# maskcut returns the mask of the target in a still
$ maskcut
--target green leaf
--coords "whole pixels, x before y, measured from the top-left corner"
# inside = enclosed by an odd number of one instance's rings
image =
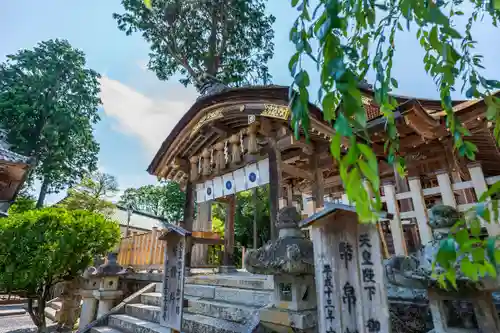
[[[340,133],[343,136],[349,137],[353,134],[352,130],[348,122],[343,113],[340,113],[335,120],[334,127],[334,129]]]
[[[429,36],[429,42],[434,49],[440,51],[441,51],[441,44],[439,41],[438,37],[438,33],[437,26],[434,26],[431,30]]]
[[[145,8],[152,9],[152,0],[144,0],[144,5],[147,7]]]
[[[379,183],[378,178],[378,174],[373,170],[370,167],[365,161],[360,159],[357,163],[361,170],[364,176],[372,183],[375,188],[378,188]]]
[[[469,239],[469,235],[467,229],[462,229],[455,234],[455,239],[457,243],[461,246],[466,243]]]
[[[331,121],[334,117],[334,113],[336,105],[335,104],[335,97],[334,92],[328,92],[324,97],[322,101],[323,112],[324,114],[324,119],[327,121]]]
[[[336,132],[332,138],[332,140],[330,146],[330,151],[333,156],[338,160],[340,159],[341,139],[341,134],[338,132]]]
[[[489,261],[495,266],[497,265],[495,254],[496,248],[496,237],[489,237],[487,240],[486,250],[487,252]]]
[[[448,26],[441,28],[441,30],[442,32],[447,34],[451,37],[455,39],[461,39],[462,37],[459,32],[452,28]]]
[[[473,248],[471,251],[472,257],[474,262],[478,263],[482,263],[485,259],[485,249],[481,247],[477,247],[479,248]]]
[[[297,51],[290,59],[288,66],[290,72],[292,76],[295,76],[298,62],[300,55],[299,51],[298,53]]]
[[[486,115],[487,119],[491,121],[496,119],[497,113],[497,108],[496,104],[492,103],[490,104],[489,104],[487,108]]]
[[[484,192],[481,196],[479,200],[480,202],[484,201],[488,198],[493,196],[495,194],[500,193],[500,181],[496,181],[488,190],[489,191]]]
[[[392,78],[391,77],[391,82],[394,87],[397,88],[398,88],[398,81],[396,79]]]

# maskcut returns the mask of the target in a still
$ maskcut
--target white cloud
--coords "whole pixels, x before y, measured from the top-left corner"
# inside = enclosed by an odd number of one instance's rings
[[[167,136],[176,124],[194,102],[196,98],[196,93],[194,89],[186,88],[180,84],[172,82],[165,84],[166,88],[165,94],[161,97],[152,98],[143,94],[131,87],[105,76],[100,79],[101,87],[101,97],[105,114],[110,117],[116,120],[116,130],[138,137],[149,153],[154,154]]]

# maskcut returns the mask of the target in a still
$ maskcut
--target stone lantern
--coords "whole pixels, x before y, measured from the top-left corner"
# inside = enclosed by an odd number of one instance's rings
[[[316,295],[314,277],[314,264],[313,245],[311,241],[305,238],[298,226],[301,218],[295,207],[290,206],[281,209],[275,226],[279,232],[279,239],[270,242],[258,249],[249,251],[245,258],[245,266],[250,273],[258,274],[273,275],[275,290],[273,307],[262,309],[260,313],[260,319],[263,325],[278,332],[288,332],[291,326],[295,331],[310,332],[314,331],[316,324]]]
[[[93,296],[99,301],[97,313],[97,318],[99,318],[111,310],[116,300],[117,300],[123,295],[123,291],[118,289],[120,276],[124,274],[123,267],[117,263],[117,253],[109,253],[107,263],[100,265],[94,275],[95,277],[99,278],[99,288],[93,291]]]

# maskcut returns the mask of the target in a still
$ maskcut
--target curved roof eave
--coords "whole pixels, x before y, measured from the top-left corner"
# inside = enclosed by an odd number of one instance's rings
[[[281,99],[288,102],[289,86],[279,86],[273,85],[271,86],[259,86],[232,88],[226,90],[220,93],[200,97],[181,118],[164,141],[147,169],[148,173],[154,175],[156,170],[159,166],[163,157],[175,139],[196,114],[205,108],[212,105],[233,99],[256,98],[268,98]],[[316,106],[311,104],[313,113],[317,116],[321,115],[321,111]]]

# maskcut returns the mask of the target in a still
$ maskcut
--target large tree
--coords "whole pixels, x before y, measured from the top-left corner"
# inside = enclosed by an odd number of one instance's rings
[[[272,57],[274,49],[273,39],[274,35],[272,27],[275,18],[265,13],[265,0],[204,0],[196,1],[174,0],[153,0],[149,10],[142,0],[121,0],[125,10],[123,14],[114,14],[118,27],[128,35],[139,31],[151,47],[149,66],[161,80],[166,80],[178,73],[182,74],[181,82],[186,85],[190,83],[197,85],[201,74],[208,74],[229,85],[239,85],[247,83],[266,83],[270,78],[267,65],[268,60]]]
[[[82,209],[91,212],[109,215],[114,207],[114,204],[110,201],[119,191],[117,180],[113,175],[96,171],[91,174],[86,176],[75,186],[69,189],[67,197],[58,205],[72,211],[73,210]]]
[[[183,212],[185,199],[185,195],[181,190],[178,184],[174,182],[166,182],[158,185],[147,185],[136,189],[132,188],[127,189],[121,197],[118,204],[126,207],[130,207],[136,210],[140,211],[164,218],[171,223],[177,223],[183,219]]]
[[[300,133],[299,127],[307,127],[309,123],[309,113],[308,109],[310,76],[301,59],[309,58],[315,61],[320,72],[318,96],[323,108],[323,114],[326,121],[331,122],[335,130],[331,143],[331,152],[339,167],[341,177],[346,187],[346,192],[363,222],[374,222],[377,218],[376,212],[381,209],[380,184],[377,159],[367,132],[368,124],[360,90],[360,84],[371,69],[375,72],[374,95],[386,125],[386,141],[384,149],[388,163],[395,166],[402,177],[406,174],[404,159],[399,153],[399,136],[395,119],[395,112],[398,104],[391,92],[399,86],[392,69],[394,55],[397,51],[397,37],[411,38],[413,33],[425,52],[421,66],[433,78],[440,95],[442,108],[447,114],[446,124],[454,141],[454,148],[460,156],[473,159],[478,148],[466,139],[471,134],[454,114],[451,94],[458,87],[467,98],[484,98],[488,107],[486,115],[488,120],[496,123],[493,132],[496,139],[500,143],[500,99],[493,92],[500,87],[500,81],[487,77],[482,64],[482,56],[476,53],[473,26],[486,18],[496,26],[500,16],[498,1],[420,1],[404,0],[398,1],[318,0],[314,5],[308,0],[292,0],[292,5],[299,11],[290,33],[290,38],[297,48],[289,62],[289,69],[293,78],[292,121],[296,133]],[[464,274],[474,279],[487,274],[493,274],[500,255],[494,237],[482,242],[479,236],[480,218],[492,223],[498,223],[498,203],[493,194],[500,192],[500,181],[483,195],[480,204],[473,208],[476,218],[466,223],[462,220],[455,226],[454,231],[448,240],[441,242],[439,252],[436,258],[440,266],[446,269],[445,277],[455,286],[457,260],[461,261]],[[347,151],[342,151],[340,142],[347,143]],[[369,190],[363,186],[363,178],[367,178]],[[439,281],[445,282],[442,274]],[[488,206],[496,208],[490,211]]]
[[[59,208],[46,208],[38,210],[33,210],[18,214],[14,214],[2,220],[0,224],[0,290],[16,293],[25,294],[28,298],[28,311],[39,332],[43,332],[46,326],[44,310],[47,301],[50,296],[50,290],[56,283],[70,280],[80,277],[84,270],[89,266],[96,255],[103,255],[115,246],[119,239],[120,235],[118,223],[107,218],[102,215],[83,211],[69,211]]]
[[[96,110],[100,103],[99,92],[98,73],[86,67],[86,60],[83,52],[72,47],[67,40],[55,40],[43,41],[30,50],[24,49],[7,56],[7,62],[0,64],[0,123],[8,132],[8,140],[15,152],[35,157],[37,163],[33,176],[41,181],[41,188],[36,207],[42,207],[46,193],[55,192],[72,185],[83,176],[96,168],[99,146],[93,137],[92,126],[100,120]]]

